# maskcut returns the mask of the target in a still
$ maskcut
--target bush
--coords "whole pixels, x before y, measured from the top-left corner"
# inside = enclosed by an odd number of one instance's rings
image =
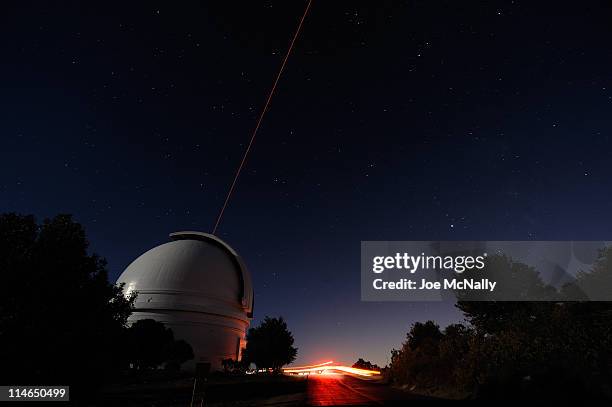
[[[456,305],[465,315],[471,326],[457,324],[448,326],[443,332],[431,321],[413,325],[402,348],[391,352],[391,363],[386,373],[390,381],[419,392],[457,397],[469,396],[479,398],[515,399],[580,400],[587,398],[612,398],[612,302],[463,302]],[[594,286],[612,277],[612,248],[602,251],[591,273],[581,273],[576,282],[562,288],[571,292],[577,287]],[[501,268],[526,270],[530,282],[536,281],[532,270],[506,257],[501,257],[497,259]],[[550,290],[539,282],[536,289]],[[523,291],[527,285],[518,282],[517,286]]]

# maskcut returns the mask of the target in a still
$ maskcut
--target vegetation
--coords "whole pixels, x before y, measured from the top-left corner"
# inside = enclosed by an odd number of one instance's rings
[[[294,361],[297,355],[297,348],[293,347],[294,339],[285,322],[282,317],[276,318],[265,317],[264,321],[258,327],[249,329],[247,336],[247,346],[244,353],[245,363],[254,363],[258,369],[271,369],[277,373],[283,366]]]
[[[364,369],[373,370],[380,370],[380,367],[375,364],[373,364],[369,361],[365,361],[364,359],[360,358],[359,358],[357,362],[356,362],[351,366],[354,368]]]
[[[183,340],[175,340],[172,330],[165,327],[163,323],[150,319],[144,319],[137,321],[128,328],[126,335],[126,342],[129,349],[128,356],[128,360],[131,366],[137,370],[148,370],[157,368],[163,365],[168,369],[173,370],[179,370],[181,364],[194,358],[193,350],[189,344]]]
[[[160,324],[138,323],[128,330],[127,320],[133,309],[134,296],[126,298],[121,287],[109,282],[105,260],[88,252],[89,245],[82,227],[68,215],[59,215],[38,225],[34,217],[15,214],[1,214],[0,219],[0,352],[0,383],[71,384],[71,398],[90,393],[102,384],[116,380],[128,367],[130,362],[140,368],[150,368],[159,364],[153,355],[161,349],[161,360],[171,369],[193,356],[189,345],[181,341],[174,341],[172,333]]]
[[[73,221],[69,215],[59,215],[38,225],[32,215],[0,214],[0,273],[2,280],[0,287],[0,359],[3,363],[1,383],[93,383],[115,373],[122,365],[124,358],[121,339],[131,312],[133,299],[124,297],[121,288],[109,283],[105,261],[94,254],[88,254],[88,244],[82,227]]]
[[[462,310],[469,324],[453,324],[442,330],[432,321],[413,324],[401,349],[392,351],[391,362],[387,374],[391,381],[418,392],[456,397],[498,398],[506,400],[513,398],[539,398],[559,400],[612,397],[612,302],[475,302],[459,301],[457,307]],[[612,276],[612,249],[608,248],[601,252],[592,272],[580,274],[577,281],[562,288],[561,293],[578,290],[588,284],[593,285]],[[527,267],[502,256],[496,260],[509,270],[516,267]],[[550,291],[541,281],[534,286],[540,289]],[[532,281],[535,275],[528,271],[525,276]],[[529,285],[516,284],[524,289]]]
[[[244,357],[240,362],[230,358],[222,359],[222,365],[224,373],[229,374],[227,373],[236,374],[244,374],[248,368],[249,364]]]

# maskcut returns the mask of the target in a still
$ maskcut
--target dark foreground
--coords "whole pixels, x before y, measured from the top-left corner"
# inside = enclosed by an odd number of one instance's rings
[[[143,381],[107,389],[100,401],[102,405],[145,406],[190,406],[193,397],[195,406],[315,406],[386,405],[405,405],[407,401],[429,400],[403,392],[376,381],[360,379],[340,374],[317,374],[308,376],[255,376],[213,377],[193,395],[193,379],[186,377],[169,380],[152,377]]]
[[[364,380],[345,375],[337,374],[325,374],[321,375],[312,375],[308,377],[307,405],[318,406],[374,405],[405,405],[408,400],[418,400],[425,401],[430,399],[408,394],[404,392],[397,390],[376,381]]]
[[[204,386],[198,386],[194,395],[193,388],[193,378],[187,377],[170,380],[152,377],[140,382],[116,386],[107,389],[98,401],[100,405],[127,406],[189,406],[193,400],[195,406],[248,406],[265,405],[266,401],[283,400],[292,405],[303,405],[306,396],[307,382],[305,378],[281,376],[222,376],[210,378]],[[285,405],[283,404],[268,404],[272,405]]]

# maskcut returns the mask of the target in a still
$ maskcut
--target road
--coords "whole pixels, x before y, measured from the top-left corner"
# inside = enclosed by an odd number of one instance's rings
[[[308,378],[307,400],[309,405],[314,406],[371,405],[404,405],[407,400],[424,399],[390,388],[389,386],[373,381],[360,379],[346,375],[340,374],[311,374]]]

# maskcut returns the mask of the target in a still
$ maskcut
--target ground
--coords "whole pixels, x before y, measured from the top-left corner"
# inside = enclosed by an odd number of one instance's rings
[[[410,394],[393,388],[376,380],[368,380],[340,374],[309,375],[307,382],[307,395],[306,404],[312,406],[381,405],[405,405],[407,400],[429,400],[429,399]]]
[[[148,406],[181,406],[190,405],[193,397],[195,401],[194,405],[200,405],[200,401],[204,398],[206,406],[229,406],[252,405],[274,398],[285,398],[298,405],[305,397],[307,384],[305,378],[281,376],[213,376],[208,379],[206,383],[199,382],[194,395],[193,389],[194,381],[193,377],[177,377],[169,379],[152,375],[145,379],[106,388],[102,398],[102,403],[110,405]]]
[[[218,407],[257,406],[319,406],[342,405],[404,405],[407,400],[424,399],[390,387],[376,380],[365,380],[339,374],[316,374],[308,376],[259,376],[211,377],[204,386],[199,386],[193,395],[193,379],[189,377],[177,377],[170,380],[152,377],[142,381],[106,389],[102,400],[104,404],[111,405],[150,406],[182,406],[191,405],[192,395],[197,406],[204,400],[202,405]]]

